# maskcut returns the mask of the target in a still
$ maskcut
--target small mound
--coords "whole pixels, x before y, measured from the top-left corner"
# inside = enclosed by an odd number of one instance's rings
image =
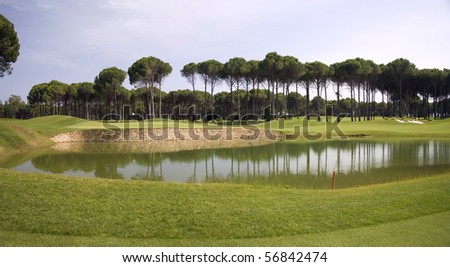
[[[60,115],[49,115],[51,116],[36,117],[38,118],[29,119],[27,122],[31,124],[44,124],[50,127],[65,127],[86,121],[86,120],[70,116]]]
[[[24,126],[33,130],[39,133],[50,137],[60,133],[68,131],[67,129],[70,129],[70,126],[86,121],[83,119],[69,116],[57,115],[53,115],[51,116],[47,116],[30,119],[23,122]]]

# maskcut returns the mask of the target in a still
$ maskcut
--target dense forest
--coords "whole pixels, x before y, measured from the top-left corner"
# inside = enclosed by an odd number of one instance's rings
[[[224,63],[214,60],[186,64],[180,72],[191,88],[166,92],[161,89],[164,81],[173,71],[170,64],[154,57],[146,57],[138,60],[126,71],[113,67],[102,70],[93,81],[68,84],[55,80],[45,83],[34,85],[29,92],[26,104],[19,96],[13,95],[7,100],[0,103],[0,117],[19,118],[23,119],[54,114],[68,115],[93,120],[100,120],[112,114],[117,118],[129,119],[138,118],[194,118],[193,114],[197,114],[201,117],[213,113],[225,118],[239,119],[246,114],[256,114],[266,119],[284,115],[301,116],[310,114],[321,115],[348,113],[352,121],[369,120],[376,116],[389,116],[431,118],[439,119],[448,117],[450,113],[450,69],[417,69],[415,65],[406,59],[400,58],[385,65],[361,58],[351,59],[329,65],[319,62],[302,63],[294,56],[283,56],[271,51],[261,60],[246,60],[240,57],[232,58]],[[127,77],[135,89],[129,90],[122,86]],[[215,92],[221,82],[229,91]],[[375,102],[375,94],[381,95],[381,102]],[[342,99],[343,92],[351,97]],[[329,100],[330,94],[334,95],[333,100]]]

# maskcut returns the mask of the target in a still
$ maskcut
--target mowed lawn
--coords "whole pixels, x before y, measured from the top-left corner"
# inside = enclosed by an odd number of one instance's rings
[[[408,122],[403,123],[393,118],[382,118],[377,116],[375,120],[367,121],[357,121],[351,122],[350,118],[346,118],[338,124],[334,118],[330,118],[330,123],[326,123],[324,119],[320,122],[313,120],[306,120],[303,116],[298,119],[272,121],[269,123],[265,123],[263,127],[266,129],[278,130],[290,134],[298,135],[300,140],[305,138],[308,133],[314,139],[317,134],[321,134],[321,139],[325,139],[328,132],[336,139],[338,135],[343,135],[351,138],[356,136],[359,137],[365,136],[375,138],[406,137],[433,138],[450,138],[450,119],[427,121],[419,121],[424,124]]]
[[[56,175],[17,172],[0,168],[0,246],[7,246],[450,246],[450,173],[406,181],[348,189],[330,190],[308,190],[280,187],[220,184],[178,184],[142,181],[124,181],[67,177]],[[156,120],[152,122],[122,122],[105,124],[64,116],[49,116],[24,121],[0,120],[0,159],[16,152],[51,146],[50,137],[62,132],[109,127],[131,128],[148,127],[204,127],[202,123],[181,122],[177,126],[175,122]],[[392,119],[377,118],[373,121],[353,122],[345,121],[337,125],[328,125],[324,122],[306,121],[299,119],[265,122],[245,127],[258,127],[262,129],[295,133],[294,129],[301,129],[299,141],[305,142],[305,129],[309,135],[320,133],[323,140],[327,129],[338,129],[347,136],[367,136],[371,138],[450,138],[450,120],[435,120],[424,124],[400,123]],[[206,127],[223,127],[209,123]]]
[[[341,190],[304,190],[292,188],[263,186],[220,184],[176,184],[156,182],[76,178],[53,175],[17,172],[0,168],[0,246],[7,246],[450,246],[450,173],[407,181]]]

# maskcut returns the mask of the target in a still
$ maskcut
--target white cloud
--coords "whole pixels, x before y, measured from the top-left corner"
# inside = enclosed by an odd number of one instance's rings
[[[121,10],[125,9],[130,10],[141,10],[143,5],[144,6],[149,4],[153,1],[135,0],[102,0],[104,1],[99,1],[101,2],[99,6],[102,8],[116,10]]]
[[[50,67],[48,68],[54,67],[59,68],[67,70],[75,70],[79,66],[78,65],[74,59],[69,59],[66,55],[62,55],[55,52],[46,51],[36,54],[30,54],[26,56],[28,56],[30,61],[35,63],[37,67],[38,66],[42,65]]]
[[[23,2],[12,0],[0,0],[0,4],[1,4],[14,9],[23,11],[24,9],[25,11],[25,5],[24,7]]]

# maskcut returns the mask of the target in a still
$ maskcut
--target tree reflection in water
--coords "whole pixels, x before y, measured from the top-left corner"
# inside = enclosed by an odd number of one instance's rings
[[[139,153],[99,150],[100,152],[62,152],[50,151],[18,163],[14,162],[15,169],[23,171],[40,171],[73,175],[122,179],[142,179],[156,181],[195,182],[207,182],[259,183],[263,184],[286,185],[308,188],[328,188],[330,184],[330,175],[335,170],[337,174],[336,187],[347,187],[386,182],[448,171],[450,170],[450,141],[421,140],[377,142],[379,141],[352,140],[354,141],[338,141],[316,142],[300,144],[286,142],[254,147],[221,149],[210,149],[164,153]],[[11,162],[4,162],[4,166],[11,166]]]

